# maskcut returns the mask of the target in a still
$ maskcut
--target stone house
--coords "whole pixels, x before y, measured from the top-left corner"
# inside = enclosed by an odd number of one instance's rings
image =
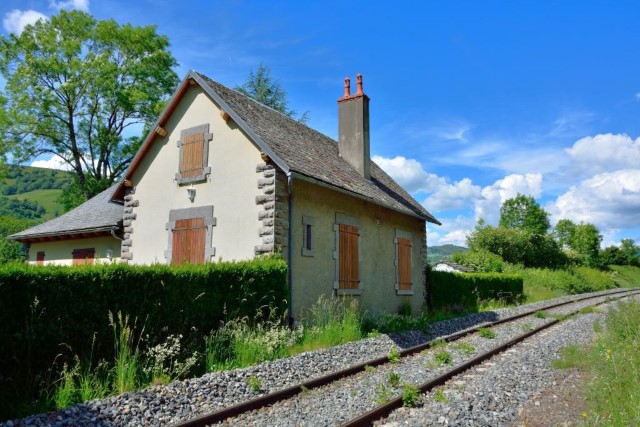
[[[369,98],[363,91],[360,74],[354,95],[346,78],[343,96],[338,100],[339,142],[198,73],[190,70],[128,167],[122,181],[64,216],[9,237],[30,244],[29,261],[36,263],[84,263],[99,259],[137,264],[199,262],[248,259],[260,254],[280,253],[289,265],[290,312],[296,317],[322,295],[354,295],[369,312],[395,311],[406,301],[417,311],[425,298],[426,222],[440,223],[369,158]],[[95,218],[91,226],[82,219]]]

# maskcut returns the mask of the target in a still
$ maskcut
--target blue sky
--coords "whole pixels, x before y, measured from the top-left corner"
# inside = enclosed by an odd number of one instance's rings
[[[337,135],[337,98],[341,96],[344,77],[363,73],[364,89],[371,99],[371,152],[374,160],[401,183],[444,224],[429,227],[429,244],[462,243],[480,216],[491,224],[497,224],[501,202],[520,193],[533,195],[551,215],[552,224],[563,218],[595,224],[603,234],[605,247],[627,237],[640,242],[640,33],[637,25],[640,3],[631,1],[588,1],[584,2],[512,1],[319,2],[283,1],[124,1],[118,0],[24,1],[4,0],[0,6],[4,33],[19,32],[24,24],[56,13],[59,8],[86,10],[98,18],[139,25],[157,25],[157,31],[169,37],[180,77],[193,68],[230,87],[245,81],[249,71],[264,62],[287,91],[290,107],[300,112],[309,111],[309,125],[332,137]]]

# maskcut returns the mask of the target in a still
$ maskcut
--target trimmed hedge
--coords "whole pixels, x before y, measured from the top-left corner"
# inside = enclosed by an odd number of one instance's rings
[[[430,305],[435,308],[444,307],[450,305],[462,305],[468,307],[475,307],[479,301],[491,299],[498,299],[501,292],[510,292],[513,298],[523,293],[523,279],[516,275],[493,273],[455,273],[436,271],[428,271]]]
[[[36,383],[51,368],[57,355],[63,353],[62,361],[75,354],[81,357],[89,357],[90,351],[94,361],[111,356],[113,351],[113,331],[109,324],[108,313],[122,312],[137,320],[137,331],[149,336],[149,344],[153,345],[163,340],[170,334],[183,334],[188,342],[201,342],[202,337],[219,326],[220,321],[246,316],[253,319],[259,311],[266,311],[269,305],[283,314],[286,310],[288,294],[286,283],[287,264],[276,256],[249,261],[210,263],[203,265],[168,266],[164,265],[134,266],[121,264],[67,267],[38,267],[21,264],[0,265],[0,392],[6,392],[9,383],[12,387],[20,387],[20,382]],[[94,334],[96,338],[92,349]]]

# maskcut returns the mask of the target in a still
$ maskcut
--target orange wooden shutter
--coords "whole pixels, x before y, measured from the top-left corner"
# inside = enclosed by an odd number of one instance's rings
[[[177,220],[173,230],[172,243],[172,264],[180,264],[184,263],[199,264],[204,263],[204,258],[206,239],[206,226],[204,223],[204,218],[195,218],[189,219]]]
[[[180,173],[183,178],[197,177],[203,174],[204,162],[204,154],[205,134],[202,132],[183,136],[182,151],[182,156],[180,168]]]
[[[86,248],[82,249],[75,249],[72,253],[72,264],[75,265],[94,264],[95,259],[95,248]]]
[[[359,231],[357,227],[343,224],[339,224],[339,287],[342,289],[359,289]]]
[[[412,290],[412,279],[411,256],[411,240],[404,238],[397,238],[397,244],[398,264],[397,268],[398,274],[398,282],[399,290]]]

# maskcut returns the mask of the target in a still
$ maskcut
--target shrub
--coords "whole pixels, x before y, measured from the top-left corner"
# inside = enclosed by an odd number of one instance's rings
[[[499,299],[502,293],[510,293],[514,298],[523,293],[523,282],[520,276],[495,273],[455,273],[432,271],[429,278],[430,282],[430,292],[429,296],[432,307],[443,307],[449,305],[459,304],[476,307],[479,300]]]
[[[269,304],[283,314],[286,308],[286,262],[274,257],[234,263],[226,262],[172,267],[164,265],[134,266],[119,264],[65,267],[56,266],[38,267],[21,264],[0,265],[0,370],[0,402],[7,402],[6,396],[31,401],[46,385],[42,383],[55,358],[54,375],[76,355],[84,361],[92,348],[94,360],[114,360],[114,335],[107,319],[109,313],[125,313],[131,320],[138,319],[138,333],[143,326],[150,339],[145,344],[150,347],[160,344],[169,335],[182,335],[186,343],[201,345],[203,338],[222,321],[245,316],[253,318],[255,314],[266,310]],[[9,405],[0,404],[0,419],[6,411],[16,411]],[[140,339],[140,335],[129,337],[136,342]]]
[[[503,269],[503,261],[501,257],[483,249],[465,252],[458,252],[452,255],[452,260],[455,262],[472,268],[477,272],[493,272],[500,273]]]

